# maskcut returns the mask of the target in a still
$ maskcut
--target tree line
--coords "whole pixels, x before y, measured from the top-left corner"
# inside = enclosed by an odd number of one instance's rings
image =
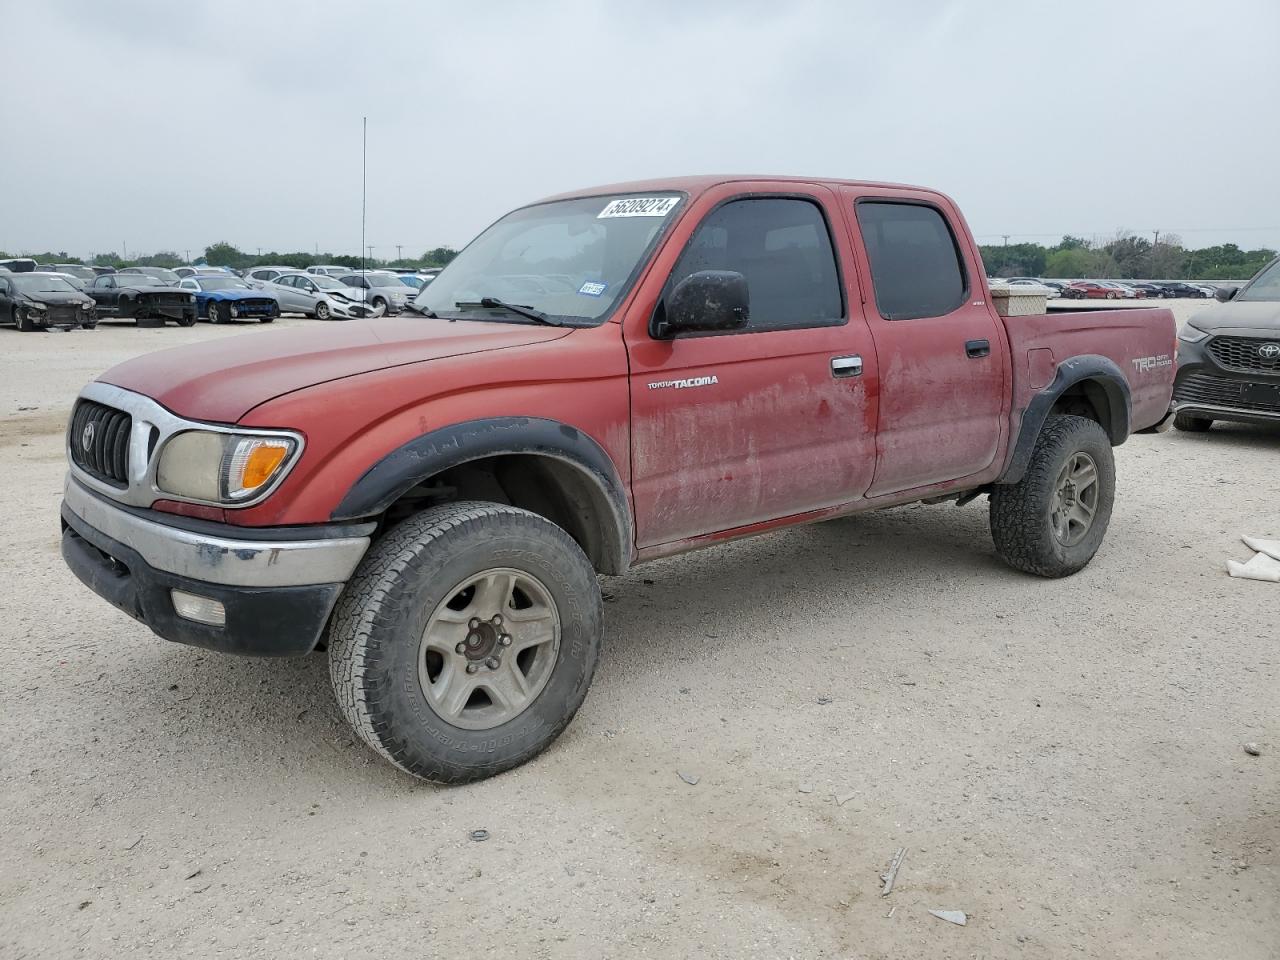
[[[1066,235],[1052,247],[1034,243],[980,245],[981,254],[988,274],[994,277],[1031,276],[1035,277],[1185,280],[1247,280],[1278,254],[1269,248],[1245,250],[1232,243],[1197,249],[1186,249],[1178,236],[1171,234],[1157,241],[1123,232],[1102,243]],[[360,257],[347,254],[292,252],[247,253],[224,241],[207,246],[195,263],[241,270],[262,264],[302,268],[315,263],[337,264],[357,269],[363,265]],[[164,251],[126,259],[115,252],[101,253],[86,261],[63,252],[46,252],[27,255],[42,263],[60,262],[119,267],[128,266],[176,267],[187,262],[175,251]],[[366,267],[418,269],[444,266],[458,254],[450,247],[437,247],[414,258],[364,260]],[[0,260],[13,256],[0,251]]]
[[[1122,231],[1104,243],[1065,235],[1060,242],[1048,247],[1035,243],[979,245],[987,273],[993,277],[1023,276],[1057,278],[1143,279],[1172,280],[1247,280],[1278,254],[1275,250],[1264,248],[1245,250],[1231,243],[1197,249],[1186,249],[1177,235],[1170,234],[1150,239]]]
[[[340,265],[358,269],[363,265],[369,268],[393,268],[416,269],[444,266],[457,255],[457,251],[448,247],[439,247],[426,251],[420,256],[395,259],[367,259],[345,254],[300,252],[286,253],[273,251],[259,254],[247,253],[226,242],[209,245],[193,263],[241,270],[262,264],[294,267],[300,269],[319,263]],[[187,264],[186,260],[176,251],[166,251],[126,258],[115,252],[100,253],[87,260],[72,256],[65,252],[46,251],[41,253],[21,254],[42,263],[70,263],[97,266],[150,266],[171,268]],[[16,256],[0,251],[0,260]]]

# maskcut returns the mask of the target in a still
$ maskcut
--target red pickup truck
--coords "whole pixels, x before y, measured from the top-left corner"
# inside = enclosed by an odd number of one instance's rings
[[[773,177],[693,177],[612,186],[566,194],[515,210],[489,227],[416,297],[405,316],[246,336],[140,357],[115,367],[84,388],[70,417],[62,542],[65,561],[89,587],[166,639],[244,655],[300,655],[326,646],[337,700],[358,734],[403,771],[445,783],[478,779],[518,765],[549,745],[583,703],[601,645],[604,621],[597,574],[621,574],[633,564],[781,527],[912,502],[988,498],[995,551],[1015,568],[1050,578],[1072,574],[1091,561],[1106,532],[1115,492],[1112,446],[1167,419],[1174,373],[1175,323],[1167,309],[1135,309],[1002,317],[993,308],[978,250],[955,204],[934,190],[886,184]]]

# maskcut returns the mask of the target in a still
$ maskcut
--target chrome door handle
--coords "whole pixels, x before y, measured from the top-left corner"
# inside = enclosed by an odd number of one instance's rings
[[[833,377],[840,378],[859,376],[863,370],[863,361],[860,355],[833,357],[831,361],[831,370]]]

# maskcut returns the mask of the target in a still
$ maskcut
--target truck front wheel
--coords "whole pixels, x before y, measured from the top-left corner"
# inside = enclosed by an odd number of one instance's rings
[[[603,608],[593,568],[577,544],[559,527],[529,511],[493,503],[457,502],[428,509],[398,524],[373,546],[339,599],[328,634],[330,675],[340,708],[360,737],[387,760],[414,776],[442,783],[460,783],[492,776],[527,761],[547,747],[570,722],[585,697],[594,672],[603,634]]]
[[[1018,483],[996,486],[990,498],[990,522],[994,543],[1001,558],[1015,569],[1046,577],[1062,577],[1078,572],[1090,562],[1105,536],[1114,501],[1115,472],[1112,449],[1107,435],[1096,421],[1077,416],[1049,416],[1039,434],[1026,473]]]

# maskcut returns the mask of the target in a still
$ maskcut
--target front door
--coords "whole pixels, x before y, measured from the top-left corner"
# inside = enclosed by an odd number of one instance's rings
[[[846,251],[831,230],[833,193],[802,184],[785,196],[746,195],[750,185],[730,184],[701,196],[683,223],[659,256],[626,321],[632,412],[632,481],[638,547],[651,547],[831,506],[863,495],[874,470],[875,358]],[[654,339],[648,322],[676,282],[700,270],[730,270],[746,276],[750,300],[750,323],[742,330]]]
[[[841,189],[860,258],[872,283],[867,314],[875,342],[880,376],[877,470],[868,495],[888,494],[974,476],[992,465],[1007,427],[1007,405],[1010,394],[1009,361],[1003,327],[986,299],[980,263],[956,214],[935,195],[918,198],[883,189],[850,187]]]

